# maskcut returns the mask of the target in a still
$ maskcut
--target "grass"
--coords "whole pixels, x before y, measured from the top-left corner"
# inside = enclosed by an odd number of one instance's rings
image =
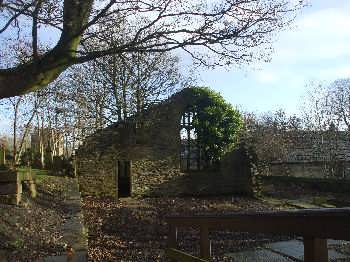
[[[22,249],[24,246],[24,240],[18,237],[19,238],[17,238],[13,241],[9,244],[14,247],[16,249]]]
[[[30,173],[35,181],[38,182],[39,182],[48,177],[48,170],[39,169],[35,169],[28,167],[19,167],[17,170],[19,174],[24,176],[25,174]]]

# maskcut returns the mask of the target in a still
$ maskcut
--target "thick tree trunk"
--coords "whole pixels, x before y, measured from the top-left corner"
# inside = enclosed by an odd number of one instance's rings
[[[86,0],[82,1],[76,0],[64,0],[64,15],[63,30],[58,44],[50,51],[43,56],[34,61],[20,65],[10,69],[0,69],[0,99],[3,98],[19,95],[36,90],[45,86],[54,80],[66,69],[74,63],[74,58],[86,24],[93,4],[93,0]]]

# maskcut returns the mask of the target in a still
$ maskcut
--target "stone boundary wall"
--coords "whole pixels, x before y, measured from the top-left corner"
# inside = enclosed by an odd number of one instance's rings
[[[36,196],[36,189],[34,181],[30,172],[22,173],[16,172],[18,171],[8,169],[0,170],[0,203],[4,204],[17,205],[19,204],[22,198],[22,187],[24,182],[29,189],[31,194],[34,199]]]
[[[16,171],[10,170],[3,170],[1,171],[0,172],[0,203],[5,204],[18,205],[21,199],[22,191],[22,185],[18,175]]]
[[[331,173],[326,162],[313,161],[315,162],[299,162],[273,163],[268,166],[264,173],[268,176],[291,176],[295,177],[316,178],[325,178],[329,177]],[[334,173],[335,178],[339,178],[350,179],[350,162],[339,161],[336,166],[336,169]]]
[[[325,131],[291,131],[285,133],[285,137],[284,137],[286,153],[284,158],[279,161],[287,163],[291,162],[295,163],[329,161],[334,158],[340,161],[350,161],[350,136],[348,132],[342,131],[337,132]]]
[[[289,186],[294,184],[300,186],[304,188],[309,188],[317,190],[324,192],[343,193],[350,193],[350,180],[337,179],[315,178],[294,177],[286,176],[261,176],[260,178],[262,183],[271,183],[277,186],[280,185],[284,185]]]

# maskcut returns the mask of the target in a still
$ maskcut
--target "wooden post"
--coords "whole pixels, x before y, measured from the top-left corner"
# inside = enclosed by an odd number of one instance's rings
[[[4,146],[0,146],[0,166],[2,166],[6,164],[5,153],[5,148]]]
[[[177,228],[173,225],[170,224],[169,226],[168,233],[168,244],[167,242],[168,248],[176,248],[177,244]]]
[[[211,254],[211,249],[209,239],[209,231],[207,226],[203,226],[203,224],[200,228],[200,257],[202,258],[209,259]]]
[[[309,238],[304,238],[304,262],[328,262],[328,254],[327,243],[327,239]]]

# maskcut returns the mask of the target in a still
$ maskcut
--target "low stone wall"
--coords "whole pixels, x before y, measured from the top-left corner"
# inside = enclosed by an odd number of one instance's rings
[[[36,197],[36,189],[34,181],[30,172],[22,173],[18,173],[17,171],[8,169],[0,170],[0,203],[5,204],[18,205],[22,197],[23,185],[27,186],[32,198]]]
[[[296,163],[276,163],[270,164],[266,170],[266,175],[271,176],[290,176],[295,177],[316,178],[326,178],[331,175],[325,163],[321,162],[304,162],[306,163],[299,162]],[[335,171],[335,175],[339,178],[343,178],[350,179],[350,162],[342,162]]]
[[[306,188],[317,190],[324,192],[343,193],[350,193],[350,180],[336,179],[314,178],[297,177],[283,176],[261,176],[262,183],[266,184],[283,185],[289,186],[294,184],[302,187],[308,189]]]
[[[6,169],[0,171],[0,203],[5,204],[7,204],[18,205],[21,199],[22,189],[22,185],[18,175],[16,171]]]

